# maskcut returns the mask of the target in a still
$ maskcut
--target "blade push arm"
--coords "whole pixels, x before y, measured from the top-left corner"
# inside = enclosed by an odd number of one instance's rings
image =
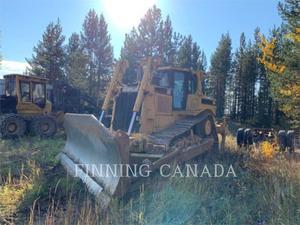
[[[120,80],[122,80],[127,68],[128,68],[128,62],[125,60],[121,60],[117,62],[109,88],[104,100],[104,102],[102,106],[102,111],[107,111],[109,108],[110,104],[109,104],[111,100],[117,91],[118,84],[122,81]]]
[[[152,59],[150,56],[147,60],[146,64],[143,67],[143,77],[139,87],[137,97],[135,101],[134,107],[133,108],[133,112],[139,112],[140,109],[143,101],[144,93],[147,87],[147,86],[150,82],[151,81]]]
[[[145,90],[147,89],[147,85],[151,82],[152,64],[152,59],[150,56],[147,60],[146,64],[143,67],[143,77],[139,87],[138,92],[133,109],[133,114],[131,118],[130,124],[128,129],[127,134],[130,135],[132,130],[135,119],[137,112],[139,112],[140,108],[141,108],[144,97]]]

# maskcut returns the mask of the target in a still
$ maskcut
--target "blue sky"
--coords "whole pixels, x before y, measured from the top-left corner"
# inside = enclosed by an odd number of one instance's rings
[[[0,39],[1,47],[0,51],[3,57],[2,65],[0,70],[0,74],[4,74],[10,72],[21,72],[26,65],[25,58],[31,57],[33,48],[41,38],[44,31],[48,23],[59,18],[63,27],[64,35],[68,38],[72,32],[80,32],[84,18],[89,9],[93,8],[99,13],[103,13],[108,23],[108,27],[114,48],[115,57],[118,58],[120,50],[124,40],[125,33],[130,31],[131,27],[138,24],[140,18],[145,12],[148,7],[154,4],[161,8],[163,16],[170,15],[173,25],[174,30],[185,35],[191,34],[205,52],[209,60],[211,54],[215,49],[222,33],[229,32],[232,38],[234,48],[238,47],[240,32],[245,32],[247,38],[252,38],[254,29],[259,26],[262,32],[267,34],[274,25],[280,25],[281,21],[277,11],[277,6],[278,0],[0,0],[0,27],[1,35]]]

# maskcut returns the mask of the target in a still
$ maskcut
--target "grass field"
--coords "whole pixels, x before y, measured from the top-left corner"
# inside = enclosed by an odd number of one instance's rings
[[[128,194],[122,199],[114,199],[107,213],[102,213],[98,205],[90,195],[80,181],[68,176],[56,158],[57,153],[63,148],[65,136],[61,133],[52,139],[44,140],[32,137],[16,140],[0,140],[0,224],[84,224],[88,225],[97,224],[197,224],[275,224],[289,224],[293,225],[300,224],[300,163],[292,158],[287,158],[282,153],[268,154],[262,153],[257,149],[236,149],[234,137],[228,136],[225,151],[218,153],[211,152],[203,155],[198,159],[199,164],[211,165],[215,163],[220,163],[226,166],[232,164],[238,177],[222,177],[218,178],[200,177],[185,178],[177,177],[162,180],[160,177],[154,176],[144,184]]]

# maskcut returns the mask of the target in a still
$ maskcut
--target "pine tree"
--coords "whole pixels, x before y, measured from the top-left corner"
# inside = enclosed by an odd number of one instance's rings
[[[245,66],[246,44],[246,38],[244,33],[242,33],[240,39],[240,45],[239,49],[236,54],[236,61],[235,65],[236,65],[235,71],[236,75],[236,91],[237,105],[237,109],[236,116],[237,114],[237,119],[241,119],[241,118],[245,120],[245,104],[242,102],[245,102],[245,93],[244,89],[245,87],[245,83],[243,79],[244,77]]]
[[[83,49],[81,42],[80,37],[77,33],[73,33],[69,39],[69,42],[66,48],[66,54],[67,52],[66,61],[66,65],[65,67],[66,75],[68,82],[74,86],[79,88],[82,90],[87,91],[88,89],[88,83],[86,78],[87,76],[87,69],[88,59],[87,55],[84,54]]]
[[[108,32],[107,28],[107,24],[103,15],[102,13],[100,16],[98,27],[99,31],[97,41],[97,48],[96,52],[97,64],[97,78],[96,80],[97,84],[97,88],[96,90],[98,94],[99,95],[104,92],[106,86],[110,79],[112,70],[113,60],[113,48],[110,42],[111,40],[110,34]]]
[[[51,22],[47,27],[44,33],[41,41],[39,41],[38,45],[33,49],[34,53],[32,56],[32,59],[26,59],[30,66],[29,73],[33,75],[48,78],[50,81],[61,80],[65,79],[63,68],[65,63],[65,50],[63,45],[65,38],[62,34],[62,28],[58,19],[56,23]]]
[[[235,79],[233,71],[234,65],[234,59],[232,59],[231,66],[231,68],[226,79],[225,88],[225,103],[224,114],[230,116],[228,115],[232,116],[232,112],[234,111],[235,103],[234,93],[235,87]]]
[[[187,37],[185,37],[179,49],[178,54],[178,59],[177,64],[181,67],[192,69],[191,68],[196,65],[193,65],[193,63],[196,63],[192,61],[193,47],[193,43],[192,36],[190,35]],[[196,51],[197,51],[197,49],[193,49]]]
[[[81,36],[83,47],[85,52],[87,52],[88,58],[88,85],[89,95],[94,96],[94,98],[96,94],[95,91],[95,83],[97,70],[96,65],[97,67],[96,53],[95,53],[97,48],[98,26],[98,17],[95,11],[94,10],[90,10],[85,18],[83,25],[83,30],[81,34]]]
[[[124,45],[121,50],[121,58],[127,60],[129,64],[129,67],[124,76],[123,81],[123,82],[128,83],[136,81],[137,79],[136,69],[138,65],[138,63],[142,57],[142,55],[138,41],[137,43],[138,35],[137,31],[134,27],[129,34],[125,34],[125,38]]]
[[[245,58],[245,70],[243,74],[244,88],[245,86],[244,93],[245,98],[243,103],[245,111],[244,114],[244,120],[248,120],[252,122],[254,116],[256,104],[255,103],[255,87],[257,75],[257,67],[256,54],[252,45],[251,41],[249,41],[247,46]]]
[[[298,0],[284,0],[283,2],[279,2],[278,7],[279,12],[286,25],[288,26],[290,30],[295,30],[295,29],[300,27],[300,1]]]
[[[135,82],[137,75],[137,68],[141,60],[142,60],[149,56],[154,57],[158,57],[160,60],[162,65],[172,65],[176,59],[175,58],[176,50],[173,44],[173,30],[171,21],[168,15],[165,20],[163,20],[160,9],[154,6],[148,10],[145,15],[141,20],[137,28],[133,28],[130,33],[125,35],[125,39],[123,48],[121,50],[121,58],[128,60],[129,64],[129,68],[124,78],[125,82]]]
[[[198,59],[198,70],[202,71],[206,71],[207,67],[207,59],[205,54],[204,51],[201,51],[201,52]]]
[[[256,87],[258,75],[257,53],[256,48],[250,41],[246,44],[246,38],[243,32],[240,38],[240,46],[235,55],[233,66],[234,79],[235,83],[234,94],[233,93],[234,98],[232,110],[231,115],[234,118],[239,120],[243,122],[247,121],[249,122],[253,122],[255,115],[257,104]]]
[[[110,43],[110,36],[107,30],[107,24],[104,19],[103,15],[100,15],[100,19],[94,10],[90,10],[87,15],[84,21],[83,26],[83,30],[81,34],[81,38],[84,51],[87,53],[88,59],[88,73],[87,73],[89,92],[90,95],[99,98],[101,93],[106,85],[110,72],[112,68],[113,60],[113,54],[112,47]]]
[[[257,97],[257,101],[256,112],[255,120],[256,126],[261,127],[271,127],[273,120],[274,103],[270,92],[270,83],[267,78],[267,74],[265,69],[263,65],[257,60],[256,59],[257,67],[257,82],[259,86]],[[259,44],[261,41],[259,28],[256,28],[254,35],[255,43],[254,47],[256,58],[262,57],[261,56],[261,51],[259,47]]]
[[[248,53],[249,55],[248,49],[249,51],[249,45],[247,49],[246,40],[246,38],[244,33],[242,33],[240,37],[240,45],[234,56],[234,64],[233,62],[234,67],[233,70],[235,82],[234,99],[234,105],[232,114],[233,118],[240,120],[244,121],[245,122],[247,115],[247,99],[249,94],[247,90],[248,86],[247,81],[248,80],[247,76],[249,67],[248,68],[249,57]]]
[[[217,117],[221,117],[224,115],[225,103],[226,80],[229,75],[231,68],[231,39],[228,33],[227,35],[222,35],[221,39],[216,50],[213,54],[211,60],[210,72],[209,79],[209,84],[211,88],[211,92],[212,96],[216,99],[216,107],[217,105],[216,113]]]
[[[201,50],[199,45],[195,42],[194,43],[191,35],[187,36],[189,37],[184,37],[178,50],[177,55],[177,59],[176,64],[181,67],[188,68],[189,68],[196,71],[199,70],[205,71],[206,69],[206,58],[205,53]]]
[[[171,20],[169,16],[167,16],[165,21],[161,21],[159,31],[161,32],[159,35],[158,51],[159,51],[158,55],[160,56],[162,60],[162,64],[166,65],[171,64],[171,65],[174,63],[175,59],[175,53],[176,53],[172,43],[173,37],[173,30]]]
[[[140,45],[143,57],[148,56],[156,56],[163,57],[162,52],[158,51],[163,48],[163,43],[161,43],[163,31],[163,25],[164,23],[161,14],[161,10],[154,5],[153,7],[148,10],[138,26],[138,33],[137,40]]]
[[[173,36],[172,45],[174,61],[173,64],[178,64],[179,59],[178,58],[179,53],[178,55],[179,50],[182,45],[182,44],[185,39],[185,37],[179,33],[178,32],[174,32]]]

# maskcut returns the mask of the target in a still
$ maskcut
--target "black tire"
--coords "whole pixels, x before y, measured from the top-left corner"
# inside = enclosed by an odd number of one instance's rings
[[[24,135],[26,131],[26,121],[21,117],[17,115],[12,115],[5,117],[1,122],[1,136],[4,138],[15,138],[20,137]]]
[[[247,138],[248,134],[248,129],[246,129],[244,130],[243,141],[243,145],[246,146],[247,146],[248,140]]]
[[[288,130],[286,134],[286,145],[290,153],[294,152],[295,148],[295,134],[294,130]]]
[[[236,137],[237,145],[240,147],[242,147],[244,140],[244,130],[243,128],[239,128],[237,131]]]
[[[278,144],[280,148],[281,151],[285,151],[285,150],[287,146],[287,136],[285,131],[284,130],[280,130],[278,133]]]
[[[245,130],[244,143],[246,142],[246,144],[247,145],[253,145],[253,135],[252,130],[248,128],[248,129]],[[246,139],[246,140],[245,142],[245,137]]]
[[[57,129],[57,123],[55,119],[49,116],[41,116],[43,117],[34,118],[32,119],[31,124],[31,131],[34,135],[42,137],[51,137],[56,133]]]

